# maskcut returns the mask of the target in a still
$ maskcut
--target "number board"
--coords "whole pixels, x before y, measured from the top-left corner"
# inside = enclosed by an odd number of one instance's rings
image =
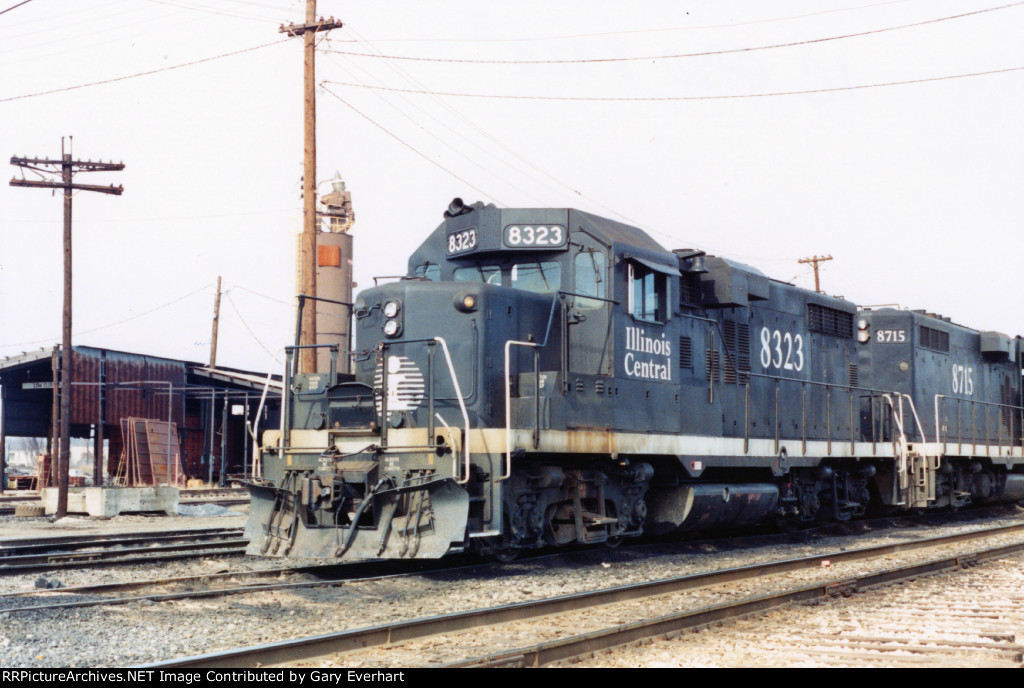
[[[502,235],[502,247],[512,249],[544,249],[563,248],[567,246],[568,233],[565,227],[555,224],[539,224],[535,225],[517,224],[504,227]]]
[[[447,234],[447,255],[454,255],[474,250],[477,246],[477,231],[474,227]]]

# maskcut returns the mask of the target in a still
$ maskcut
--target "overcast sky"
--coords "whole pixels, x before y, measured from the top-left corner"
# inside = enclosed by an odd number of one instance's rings
[[[1024,335],[1021,264],[1024,199],[1024,3],[974,0],[820,0],[580,1],[319,1],[318,13],[346,24],[322,38],[317,59],[319,182],[340,171],[354,197],[355,280],[366,288],[376,275],[404,274],[408,255],[437,224],[453,196],[511,207],[575,207],[641,226],[666,248],[697,247],[753,265],[775,278],[813,288],[811,270],[797,259],[830,253],[822,269],[823,289],[862,305],[890,304],[936,311],[975,328]],[[79,191],[74,200],[74,343],[200,361],[208,360],[216,277],[224,280],[218,363],[261,371],[293,335],[295,236],[301,225],[302,53],[299,39],[284,40],[278,25],[303,21],[303,0],[30,0],[0,0],[0,156],[60,157],[62,137],[73,136],[74,158],[124,161],[125,172],[78,174],[77,183],[124,184],[123,197]],[[13,187],[0,185],[0,356],[51,346],[60,339],[62,202],[46,190]]]

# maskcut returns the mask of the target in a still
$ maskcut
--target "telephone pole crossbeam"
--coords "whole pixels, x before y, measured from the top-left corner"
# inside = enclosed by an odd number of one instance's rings
[[[319,21],[315,22],[301,24],[281,25],[278,32],[294,37],[301,36],[307,33],[315,33],[343,27],[343,23],[334,19],[334,17],[325,20],[322,16]]]
[[[819,263],[828,261],[833,259],[832,255],[825,256],[816,256],[807,258],[799,259],[797,263],[804,264],[812,264],[814,273],[815,287],[816,292],[821,293],[819,278]]]
[[[78,190],[91,191],[116,195],[121,195],[123,192],[123,186],[116,186],[111,185],[107,186],[80,184],[73,184],[67,185],[61,182],[31,180],[12,178],[9,186],[60,189],[69,190],[73,191]]]
[[[122,171],[125,167],[123,163],[119,163],[96,161],[87,160],[89,161],[73,161],[73,165],[81,171]],[[33,165],[43,165],[60,166],[64,164],[64,160],[52,160],[29,158],[24,158],[12,156],[10,163],[17,166],[26,167]]]

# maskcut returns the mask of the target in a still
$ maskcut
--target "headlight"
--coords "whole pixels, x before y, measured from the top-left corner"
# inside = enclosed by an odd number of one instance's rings
[[[857,323],[857,328],[860,330],[867,330],[869,325],[868,321],[864,318],[860,318]]]
[[[861,343],[867,343],[870,339],[870,333],[865,330],[860,330],[857,334],[857,340]]]
[[[454,307],[458,310],[464,312],[471,312],[477,309],[478,303],[477,295],[472,293],[458,293],[454,299]]]
[[[400,311],[400,306],[399,302],[395,301],[389,301],[384,304],[382,311],[386,318],[393,318],[397,316]]]
[[[400,330],[400,326],[397,320],[392,319],[385,322],[383,329],[384,334],[389,337],[394,337],[398,335]]]

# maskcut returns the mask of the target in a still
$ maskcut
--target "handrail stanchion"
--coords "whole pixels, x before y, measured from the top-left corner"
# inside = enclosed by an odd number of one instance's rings
[[[494,482],[499,482],[507,479],[511,476],[512,445],[511,412],[511,368],[510,352],[512,346],[522,346],[537,349],[540,345],[534,342],[507,340],[504,349],[505,379],[506,435],[506,464],[504,473]],[[539,441],[539,401],[540,396],[539,383],[535,385],[537,426],[535,438]],[[539,376],[539,364],[535,353],[535,364],[536,371],[535,381]]]
[[[469,482],[470,476],[470,423],[468,413],[455,370],[450,355],[446,342],[441,336],[432,338],[441,345],[454,387],[455,394],[458,401],[465,425],[465,435],[463,443],[463,450],[465,466],[465,476],[462,480],[458,478],[457,464],[453,466],[453,476],[458,484],[465,484]]]

